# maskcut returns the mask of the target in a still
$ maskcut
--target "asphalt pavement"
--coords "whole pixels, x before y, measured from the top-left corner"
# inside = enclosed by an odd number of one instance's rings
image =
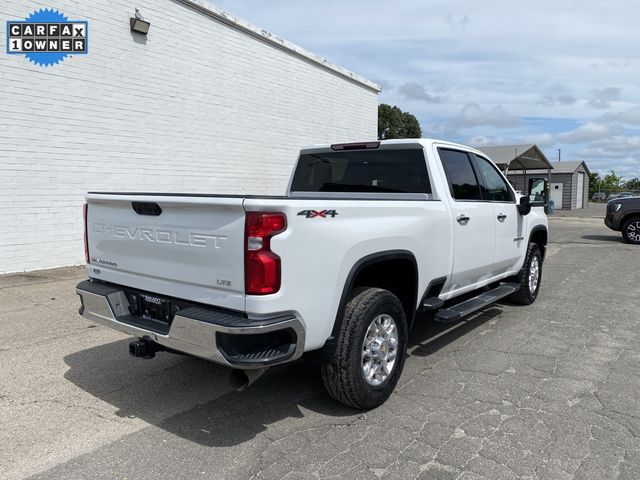
[[[422,316],[411,334],[410,354],[397,390],[384,406],[364,413],[338,405],[324,392],[316,366],[306,361],[273,369],[245,392],[232,392],[226,381],[227,369],[198,359],[162,353],[152,360],[137,360],[127,355],[129,337],[79,318],[74,287],[85,274],[79,267],[0,277],[0,479],[307,479],[330,478],[359,479],[621,479],[637,480],[640,470],[640,297],[637,272],[640,265],[640,247],[622,243],[621,236],[602,225],[602,205],[594,205],[580,217],[555,216],[550,218],[551,240],[544,268],[542,288],[536,304],[526,307],[500,303],[457,325],[439,325]]]

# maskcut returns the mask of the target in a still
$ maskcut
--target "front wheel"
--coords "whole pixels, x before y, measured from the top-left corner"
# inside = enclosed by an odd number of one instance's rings
[[[629,243],[636,244],[640,244],[640,218],[632,218],[625,222],[622,228],[622,234],[625,241]]]
[[[516,304],[527,305],[531,304],[536,300],[540,287],[542,272],[542,254],[539,246],[534,243],[530,243],[528,247],[526,256],[523,268],[516,278],[516,280],[520,285],[519,289],[508,298]]]
[[[380,405],[386,401],[393,391],[401,374],[406,356],[407,336],[407,322],[402,304],[392,292],[378,288],[359,288],[353,292],[346,306],[335,355],[330,363],[322,366],[321,371],[323,382],[330,395],[336,400],[346,405],[360,409],[369,409]]]

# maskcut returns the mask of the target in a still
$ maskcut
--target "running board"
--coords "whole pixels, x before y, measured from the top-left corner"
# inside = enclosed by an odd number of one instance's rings
[[[487,292],[482,293],[477,296],[448,308],[439,310],[435,316],[435,320],[442,323],[447,323],[459,321],[460,319],[473,313],[501,299],[510,295],[515,292],[520,288],[520,284],[516,283],[506,283]]]

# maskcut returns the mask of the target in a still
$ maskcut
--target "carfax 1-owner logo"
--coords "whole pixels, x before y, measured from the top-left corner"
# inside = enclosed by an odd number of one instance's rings
[[[83,20],[69,20],[65,15],[54,9],[41,9],[32,13],[24,20],[7,20],[7,53],[13,55],[25,55],[27,59],[33,63],[44,67],[57,64],[69,55],[88,54],[88,22]]]

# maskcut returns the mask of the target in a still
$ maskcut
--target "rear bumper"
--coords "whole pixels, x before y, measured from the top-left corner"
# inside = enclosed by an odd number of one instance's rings
[[[86,280],[78,284],[75,291],[81,298],[80,314],[87,319],[130,335],[149,339],[165,347],[224,365],[245,369],[258,368],[292,361],[300,357],[304,351],[305,331],[301,321],[296,315],[281,315],[269,318],[253,318],[237,313],[199,306],[193,306],[179,310],[174,316],[166,333],[153,330],[145,319],[130,314],[128,298],[125,287]]]

